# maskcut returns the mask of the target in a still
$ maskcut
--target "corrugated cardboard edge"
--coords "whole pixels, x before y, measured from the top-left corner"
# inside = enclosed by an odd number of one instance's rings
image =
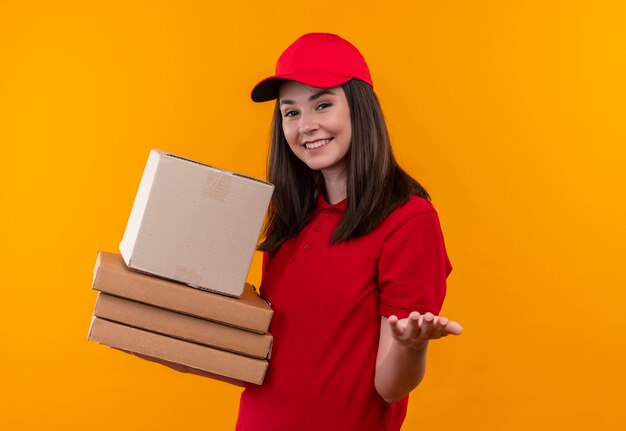
[[[134,290],[131,294],[127,291],[121,292],[119,284],[115,284],[109,288],[105,289],[98,285],[101,278],[114,277],[119,277],[122,272],[124,277],[147,277],[142,281],[156,284],[160,290],[164,288],[161,283],[171,283],[172,288],[165,286],[170,290],[194,296],[198,294],[210,294],[202,291],[194,292],[192,287],[179,283],[139,272],[129,269],[122,264],[116,266],[115,260],[122,258],[118,254],[100,251],[94,272],[94,282],[92,288],[96,290],[166,309],[191,315],[197,317],[215,321],[258,333],[267,333],[274,312],[268,304],[268,309],[262,310],[243,302],[238,302],[243,309],[247,309],[247,314],[232,315],[221,310],[217,311],[217,316],[215,309],[209,310],[203,308],[191,309],[164,303],[156,303],[148,301],[146,292],[142,290]],[[210,293],[216,297],[212,299],[218,302],[242,301],[231,297]],[[250,319],[242,320],[240,316],[247,316],[251,314],[255,315],[254,321],[263,322],[253,327],[245,323]],[[243,296],[252,295],[257,295],[250,284],[246,283]],[[183,301],[180,294],[174,295],[179,303]],[[196,307],[196,300],[190,303]],[[192,289],[189,293],[182,289]]]
[[[260,385],[263,381],[268,367],[266,360],[252,358],[173,338],[94,317],[92,318],[88,340],[120,349],[149,356],[238,380]]]
[[[167,157],[171,157],[183,160],[192,163],[198,164],[215,170],[225,174],[235,175],[237,176],[246,178],[255,181],[271,186],[272,189],[274,189],[274,185],[271,183],[253,177],[238,173],[221,169],[214,166],[193,160],[180,156],[171,153],[163,152],[163,155]]]
[[[88,341],[92,341],[92,332],[94,324],[94,319],[95,321],[96,317],[94,314],[91,319],[88,333],[87,338]]]
[[[94,288],[96,281],[98,270],[102,264],[101,259],[102,261],[102,253],[100,250],[97,255],[96,263],[95,263],[92,280],[92,288]]]
[[[261,359],[268,358],[271,351],[272,338],[271,334],[260,334],[215,322],[176,312],[108,294],[103,292],[99,292],[94,312],[95,316],[111,321],[179,339]]]
[[[267,354],[266,359],[271,359],[272,352],[273,346],[273,335],[272,338],[270,341],[269,349]]]
[[[271,197],[273,193],[274,187],[271,183],[264,183],[270,185],[269,195],[267,199],[267,205],[264,206],[264,213],[267,214],[268,207],[271,201]],[[250,250],[247,258],[247,262],[248,274],[254,257],[255,250],[254,248]],[[256,231],[261,232],[264,221],[263,217],[259,219],[254,227]],[[246,178],[251,178],[244,175],[234,174]],[[246,278],[244,275],[244,282]],[[253,285],[253,287],[256,292],[256,287],[255,289]],[[258,238],[257,241],[258,243]]]
[[[150,150],[150,152],[131,211],[123,238],[120,244],[119,249],[127,265],[132,266],[133,246],[137,240],[145,211],[147,207],[151,192],[151,188],[158,169],[159,161],[164,153],[162,150]]]

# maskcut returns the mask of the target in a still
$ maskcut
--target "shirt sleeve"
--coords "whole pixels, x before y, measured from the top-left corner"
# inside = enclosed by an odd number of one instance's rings
[[[406,318],[412,310],[422,313],[430,312],[439,315],[446,292],[446,279],[452,268],[447,255],[438,217],[436,211],[428,210],[411,216],[392,230],[384,240],[378,264],[378,285],[380,292],[379,313],[383,316],[395,315],[399,318]]]

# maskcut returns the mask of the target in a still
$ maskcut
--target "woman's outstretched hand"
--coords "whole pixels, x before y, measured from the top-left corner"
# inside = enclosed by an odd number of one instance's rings
[[[418,350],[426,347],[429,340],[437,339],[449,335],[460,335],[463,330],[461,325],[442,316],[436,316],[429,312],[422,315],[418,311],[413,311],[408,318],[400,319],[395,315],[389,316],[388,321],[394,340],[404,347]]]
[[[381,333],[376,363],[375,386],[378,392],[385,401],[393,402],[402,398],[419,385],[425,373],[427,349],[430,340],[436,339],[450,335],[458,335],[462,333],[463,329],[460,324],[441,316],[436,316],[431,313],[421,314],[414,310],[408,318],[400,319],[394,315],[387,317],[381,316]]]

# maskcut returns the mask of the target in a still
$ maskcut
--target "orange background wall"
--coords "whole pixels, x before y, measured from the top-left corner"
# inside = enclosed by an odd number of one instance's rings
[[[626,372],[625,272],[626,8],[623,1],[425,1],[385,2],[341,1],[295,2],[110,1],[106,2],[1,0],[0,5],[0,187],[2,206],[0,332],[1,347],[0,428],[27,430],[73,429],[106,430],[233,429],[240,390],[217,382],[178,373],[85,340],[96,295],[89,287],[97,250],[117,251],[150,148],[159,148],[231,170],[263,178],[271,104],[252,104],[248,95],[252,85],[273,71],[274,62],[284,47],[303,32],[336,31],[357,45],[368,60],[391,131],[397,157],[429,190],[439,211],[454,268],[444,312],[466,326],[464,336],[432,343],[426,380],[414,394],[404,430],[429,429],[447,430],[618,429],[625,427]],[[258,284],[260,273],[258,255],[248,278]]]

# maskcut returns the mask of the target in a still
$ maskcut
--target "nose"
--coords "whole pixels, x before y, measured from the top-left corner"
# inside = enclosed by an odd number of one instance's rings
[[[308,135],[316,131],[319,127],[319,126],[312,115],[307,115],[301,114],[299,129],[300,134],[304,134]]]

